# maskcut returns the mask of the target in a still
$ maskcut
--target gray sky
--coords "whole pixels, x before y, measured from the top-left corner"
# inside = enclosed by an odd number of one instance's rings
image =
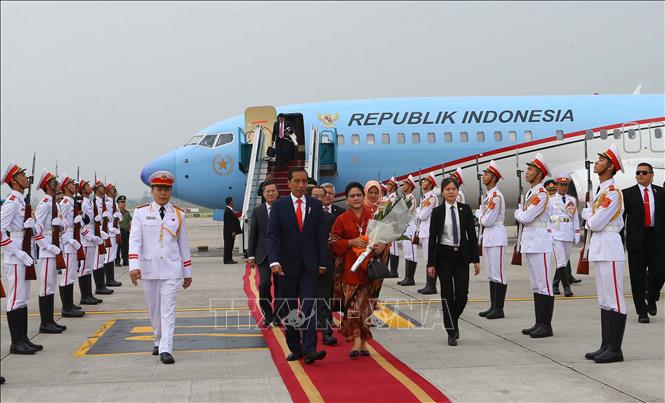
[[[117,182],[120,192],[132,197],[141,195],[145,188],[138,178],[141,168],[152,159],[180,145],[204,126],[242,112],[247,105],[278,105],[329,100],[416,96],[629,93],[641,82],[645,93],[664,93],[665,10],[663,2],[515,3],[375,3],[278,3],[74,2],[1,2],[1,147],[2,171],[10,160],[29,165],[33,150],[37,152],[39,166],[53,169],[57,158],[61,170],[74,175],[78,163],[84,176],[92,177],[93,170]]]

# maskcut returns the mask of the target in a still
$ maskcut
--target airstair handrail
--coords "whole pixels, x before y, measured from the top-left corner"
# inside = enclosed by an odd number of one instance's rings
[[[248,171],[243,203],[242,210],[241,223],[244,229],[245,219],[251,206],[251,201],[255,193],[253,187],[256,175],[258,174],[257,166],[260,168],[262,157],[259,152],[263,149],[263,140],[264,140],[261,126],[257,125],[253,132],[252,143],[253,143]]]

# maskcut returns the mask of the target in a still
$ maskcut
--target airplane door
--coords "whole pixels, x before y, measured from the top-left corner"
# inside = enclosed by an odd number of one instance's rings
[[[255,127],[258,125],[262,126],[264,135],[267,136],[267,141],[264,141],[264,156],[271,143],[273,126],[276,121],[276,109],[272,106],[260,106],[256,107],[250,107],[245,109],[245,132],[248,136],[247,141],[251,144],[253,140],[252,138]]]
[[[622,125],[623,148],[626,153],[637,153],[641,150],[642,146],[642,141],[640,128],[638,124],[634,122],[629,122]]]
[[[650,146],[652,152],[665,152],[665,139],[663,136],[663,127],[662,123],[657,122],[653,122],[649,124],[648,134]]]

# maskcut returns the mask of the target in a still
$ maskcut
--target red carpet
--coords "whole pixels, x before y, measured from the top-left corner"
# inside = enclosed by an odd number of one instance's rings
[[[321,343],[320,334],[318,348],[327,350],[327,358],[312,365],[306,365],[301,361],[287,362],[285,358],[289,352],[282,329],[271,328],[261,330],[270,350],[273,360],[294,402],[318,401],[335,402],[369,402],[373,401],[396,402],[450,402],[447,397],[422,377],[392,355],[376,341],[372,340],[368,343],[371,356],[351,360],[348,356],[352,343],[346,343],[341,335],[337,334],[338,346],[325,346]],[[250,309],[258,323],[262,318],[256,299],[258,298],[258,274],[247,267],[244,279],[244,288]]]

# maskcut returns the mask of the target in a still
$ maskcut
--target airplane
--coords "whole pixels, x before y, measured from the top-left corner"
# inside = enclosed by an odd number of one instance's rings
[[[341,191],[351,181],[385,180],[393,176],[399,181],[412,174],[416,179],[433,171],[439,184],[445,174],[462,167],[466,202],[477,208],[479,189],[477,174],[494,158],[504,178],[498,183],[507,199],[507,209],[516,208],[518,201],[517,169],[525,170],[525,164],[541,151],[553,171],[566,171],[573,179],[570,192],[582,200],[587,189],[587,172],[585,168],[585,142],[588,159],[592,161],[614,141],[621,151],[626,173],[616,175],[617,185],[622,188],[634,185],[634,170],[639,162],[649,162],[655,169],[655,184],[663,184],[665,168],[665,141],[663,134],[665,123],[665,94],[635,94],[630,95],[518,96],[400,98],[336,101],[291,105],[274,108],[271,116],[260,123],[269,131],[275,119],[274,112],[283,113],[295,122],[300,150],[305,150],[313,141],[303,133],[306,127],[317,130],[321,147],[318,183],[331,182],[337,190],[336,201],[343,199]],[[228,118],[204,128],[183,145],[148,163],[141,172],[141,180],[148,185],[148,177],[157,170],[169,170],[178,178],[172,192],[175,197],[214,210],[213,219],[222,220],[226,197],[231,196],[236,202],[244,199],[247,182],[247,163],[252,128],[247,118],[248,108],[245,114]],[[598,184],[592,172],[593,188]],[[523,180],[525,193],[528,184]]]

